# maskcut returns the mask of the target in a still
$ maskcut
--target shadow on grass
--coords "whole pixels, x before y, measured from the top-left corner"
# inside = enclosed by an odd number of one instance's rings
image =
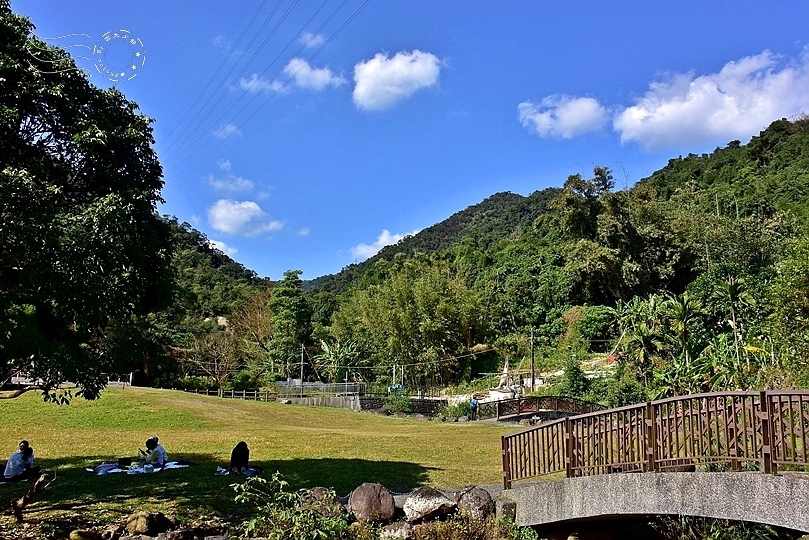
[[[245,480],[242,476],[215,476],[216,466],[228,466],[208,454],[185,454],[170,457],[193,462],[189,468],[163,470],[157,473],[132,475],[117,473],[98,476],[84,470],[110,457],[98,456],[69,457],[37,461],[44,471],[56,476],[56,481],[37,497],[26,513],[27,520],[38,521],[58,519],[77,514],[96,521],[105,522],[138,510],[156,511],[190,517],[217,516],[228,519],[241,519],[251,510],[234,502],[235,493],[231,486]],[[321,486],[332,488],[340,495],[345,495],[364,482],[378,482],[395,492],[411,491],[427,482],[429,468],[408,462],[376,461],[326,458],[322,459],[299,459],[256,462],[264,471],[263,476],[268,477],[277,470],[293,489]],[[0,485],[0,501],[20,497],[32,486],[31,482]]]
[[[283,461],[256,462],[267,474],[278,470],[293,488],[308,488],[319,486],[333,488],[339,495],[345,495],[364,482],[378,482],[393,491],[400,492],[410,491],[423,485],[428,479],[428,472],[435,469],[408,462],[380,461],[372,461],[360,459],[339,459],[324,458],[320,459],[295,459]]]

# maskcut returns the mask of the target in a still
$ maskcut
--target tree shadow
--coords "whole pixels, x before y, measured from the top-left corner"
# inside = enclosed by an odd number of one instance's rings
[[[365,482],[377,482],[394,492],[408,492],[427,483],[429,471],[438,469],[408,462],[388,461],[372,461],[361,459],[306,458],[308,459],[279,460],[255,463],[267,473],[279,471],[285,480],[293,487],[306,488],[322,486],[334,489],[339,494],[346,494]]]
[[[37,464],[57,479],[50,487],[39,495],[26,512],[27,519],[34,521],[51,520],[78,514],[103,521],[139,510],[153,510],[183,512],[198,516],[243,517],[249,509],[234,502],[235,492],[231,486],[243,482],[247,477],[233,475],[219,476],[214,474],[218,466],[228,466],[211,454],[183,454],[170,457],[193,462],[188,468],[164,470],[156,473],[131,475],[124,473],[116,473],[99,476],[84,469],[110,460],[110,456],[72,456],[56,459],[38,459]],[[323,458],[262,461],[250,463],[262,468],[265,478],[278,471],[293,489],[322,486],[334,489],[340,495],[347,494],[364,482],[378,482],[394,492],[410,491],[424,484],[431,468],[407,462]],[[0,499],[19,498],[32,486],[30,482],[0,485]]]

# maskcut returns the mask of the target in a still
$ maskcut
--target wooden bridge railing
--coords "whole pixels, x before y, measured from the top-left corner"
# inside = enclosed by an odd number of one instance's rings
[[[671,471],[686,470],[697,464],[721,463],[730,465],[731,470],[760,470],[766,473],[776,472],[783,465],[809,465],[809,391],[784,391],[711,393],[684,396],[563,418],[502,438],[504,486],[509,489],[513,481],[564,471],[567,477],[624,472]]]
[[[581,414],[606,409],[602,405],[564,396],[528,396],[480,403],[478,409],[478,419],[496,418],[500,419],[525,415],[535,412],[550,410],[574,414]]]

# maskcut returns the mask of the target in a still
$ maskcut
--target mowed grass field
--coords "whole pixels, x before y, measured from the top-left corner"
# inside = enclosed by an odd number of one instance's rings
[[[318,486],[333,487],[339,495],[345,495],[363,482],[379,482],[393,491],[408,491],[424,485],[447,488],[469,484],[488,485],[502,482],[500,436],[519,429],[481,422],[455,423],[383,416],[342,409],[289,405],[207,397],[176,391],[132,387],[107,389],[98,401],[75,399],[66,407],[44,403],[36,391],[17,398],[0,400],[0,454],[4,461],[22,439],[28,439],[35,451],[36,463],[58,478],[26,511],[27,521],[63,520],[78,515],[102,524],[136,510],[156,510],[186,518],[240,516],[245,510],[234,504],[232,485],[243,477],[214,475],[217,466],[227,466],[232,446],[244,439],[251,449],[251,463],[263,468],[265,477],[278,470],[293,489]],[[188,468],[141,475],[113,474],[95,477],[84,468],[121,457],[134,457],[150,435],[157,435],[172,460],[189,460],[195,464]],[[0,485],[0,502],[21,496],[31,483]],[[5,502],[1,519],[6,527],[14,520]]]

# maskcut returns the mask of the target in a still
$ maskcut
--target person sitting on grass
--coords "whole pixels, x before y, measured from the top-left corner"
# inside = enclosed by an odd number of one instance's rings
[[[4,480],[7,482],[17,482],[31,478],[36,478],[40,476],[41,468],[33,466],[34,460],[34,453],[27,440],[22,440],[19,444],[19,449],[10,456],[7,462],[4,473]]]
[[[163,446],[159,444],[157,436],[152,436],[144,442],[148,450],[145,452],[139,449],[140,465],[142,466],[148,464],[152,465],[154,467],[164,467],[168,461],[167,454]]]
[[[249,449],[245,441],[241,441],[232,449],[230,464],[230,472],[233,474],[243,474],[248,469],[249,453]]]

